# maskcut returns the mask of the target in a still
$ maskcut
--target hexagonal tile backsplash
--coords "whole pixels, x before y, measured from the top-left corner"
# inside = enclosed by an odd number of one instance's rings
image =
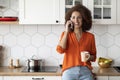
[[[64,30],[64,26],[62,25],[13,25],[5,25],[0,24],[0,45],[3,45],[4,47],[5,48],[3,53],[0,53],[0,66],[7,66],[9,65],[9,61],[12,57],[14,61],[14,65],[16,63],[16,59],[20,59],[20,64],[24,66],[26,65],[26,60],[31,58],[33,55],[35,59],[36,58],[44,59],[45,61],[45,65],[57,65],[57,66],[62,63],[64,55],[56,53],[56,46],[60,37],[61,34]],[[120,52],[120,25],[94,25],[92,29],[89,31],[91,32],[95,35],[97,50],[97,57],[106,57],[111,58],[114,60],[114,64],[112,65],[119,65],[120,67]],[[4,2],[1,4],[4,4],[6,8],[2,10],[0,10],[0,16],[18,16],[18,0],[0,0],[0,2]],[[98,66],[97,63],[97,59],[95,63],[93,63],[94,66]]]
[[[0,16],[5,17],[17,17],[18,15],[18,0],[0,0],[0,6],[4,6],[6,8],[0,9]]]
[[[21,25],[0,25],[0,45],[3,45],[5,49],[3,53],[0,54],[1,62],[0,61],[1,66],[7,66],[9,65],[9,61],[12,57],[14,60],[14,65],[16,60],[16,59],[20,59],[20,64],[22,65],[26,65],[26,60],[31,58],[33,55],[37,56],[33,58],[37,58],[44,59],[46,65],[57,65],[63,62],[63,55],[57,53],[56,50],[56,46],[59,40],[61,34],[64,29],[64,26],[62,25]],[[120,56],[119,51],[120,53],[120,30],[118,31],[120,25],[115,25],[115,28],[114,25],[109,27],[109,25],[105,26],[100,26],[94,25],[91,31],[95,35],[97,50],[97,57],[103,56],[101,57],[106,57],[114,59],[114,62],[117,62],[112,65],[120,65],[119,61]],[[92,65],[97,66],[97,60],[95,64]],[[117,33],[115,35],[114,31],[115,33],[117,29]],[[102,29],[103,31],[102,33]],[[111,28],[113,29],[110,29]]]

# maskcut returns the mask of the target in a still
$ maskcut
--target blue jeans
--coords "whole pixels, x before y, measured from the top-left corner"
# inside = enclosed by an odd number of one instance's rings
[[[73,67],[68,69],[63,72],[62,76],[62,80],[94,80],[92,73],[88,68],[89,67],[83,66],[75,66],[77,67]]]

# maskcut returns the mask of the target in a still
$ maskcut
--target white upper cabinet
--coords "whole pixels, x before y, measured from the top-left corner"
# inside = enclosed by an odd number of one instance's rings
[[[120,24],[120,8],[119,10],[120,5],[118,4],[120,4],[120,0],[33,0],[35,1],[31,0],[19,0],[19,23],[22,24],[64,24],[65,20],[65,13],[72,7],[77,4],[82,4],[89,8],[91,11],[93,20],[93,24]]]
[[[64,9],[65,7],[64,0],[19,0],[19,23],[22,24],[60,24],[64,22],[63,20],[64,20],[62,16],[64,16]]]
[[[88,7],[91,11],[92,12],[93,24],[116,24],[116,0],[88,0]]]
[[[82,4],[90,9],[90,10],[92,14],[93,24],[116,24],[116,16],[117,18],[116,13],[116,0],[66,0],[65,3],[65,8],[66,10],[65,11],[69,10],[71,7],[77,4]],[[120,1],[120,0],[117,0],[119,1]]]
[[[117,0],[117,24],[120,24],[120,8],[119,10],[120,6],[120,0]]]
[[[59,13],[59,22],[60,24],[64,24],[65,22],[65,0],[59,0],[59,6],[60,4],[59,10],[60,8]]]
[[[65,0],[65,11],[66,13],[69,9],[77,4],[82,4],[87,7],[87,0]]]

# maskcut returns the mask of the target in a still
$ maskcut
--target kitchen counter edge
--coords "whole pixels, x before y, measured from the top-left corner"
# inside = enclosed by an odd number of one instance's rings
[[[54,72],[22,72],[22,69],[24,68],[20,68],[10,69],[7,67],[0,67],[0,76],[61,76],[62,75],[61,70],[62,69],[58,69],[58,71],[53,73]],[[112,68],[105,68],[93,67],[93,68],[92,72],[97,76],[120,76],[120,73],[115,70],[115,69],[111,67]]]

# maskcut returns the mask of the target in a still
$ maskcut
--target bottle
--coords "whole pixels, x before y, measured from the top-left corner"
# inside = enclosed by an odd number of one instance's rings
[[[9,68],[14,68],[13,63],[13,59],[10,59],[9,66]]]
[[[16,62],[16,67],[20,67],[19,59],[17,59]]]
[[[10,65],[12,68],[13,64],[13,59],[11,59],[10,61]]]

